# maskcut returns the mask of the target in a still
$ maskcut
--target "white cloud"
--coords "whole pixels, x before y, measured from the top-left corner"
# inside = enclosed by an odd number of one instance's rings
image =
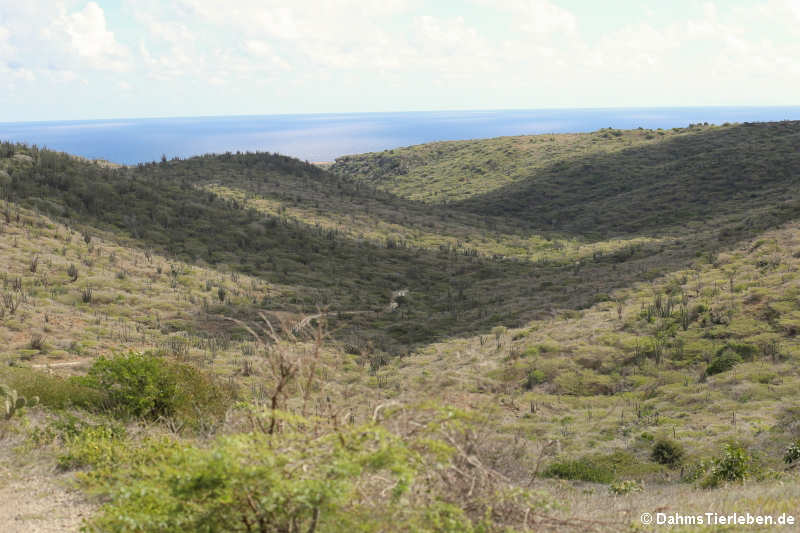
[[[192,42],[196,40],[195,34],[184,24],[176,22],[169,22],[161,21],[148,17],[144,22],[150,34],[156,38],[171,43],[179,43]]]
[[[9,40],[10,38],[10,30],[0,25],[0,59],[4,59],[12,58],[16,50],[11,44]]]
[[[281,57],[276,52],[270,44],[261,40],[252,39],[244,42],[243,47],[252,57],[256,58],[260,61],[268,61],[270,65],[278,68],[282,70],[290,70],[291,66]]]
[[[680,47],[681,40],[672,29],[659,30],[646,23],[634,26],[629,26],[602,38],[598,44],[592,47],[587,56],[587,63],[590,67],[611,72],[629,72],[638,74],[642,72],[664,67],[663,63],[665,53]]]
[[[413,67],[422,67],[445,79],[454,78],[470,78],[484,75],[488,72],[495,72],[500,65],[497,59],[499,55],[496,44],[483,37],[477,29],[467,24],[462,16],[448,19],[429,16],[422,16],[415,19],[416,29],[414,43],[415,47],[411,53],[414,61]]]
[[[114,33],[108,30],[103,9],[96,2],[88,2],[83,10],[62,16],[54,22],[52,35],[56,38],[62,37],[62,31],[70,47],[79,57],[83,59],[93,68],[101,70],[124,71],[130,67],[129,60],[129,54],[127,48],[116,41]]]
[[[524,31],[540,36],[547,36],[554,33],[564,33],[571,34],[577,31],[578,25],[576,16],[570,11],[558,6],[547,0],[477,0],[477,3],[490,8],[514,12],[517,26]]]
[[[386,87],[387,107],[421,107],[429,85],[463,95],[464,106],[549,105],[626,105],[635,91],[639,104],[684,101],[723,103],[738,100],[790,101],[800,76],[800,0],[743,0],[735,4],[713,0],[695,4],[685,16],[658,19],[665,12],[655,4],[615,25],[610,17],[598,23],[581,4],[556,0],[471,0],[462,4],[417,0],[216,0],[123,0],[121,11],[103,11],[107,0],[0,0],[0,82],[5,88],[85,83],[124,91],[135,75],[142,94],[158,79],[158,90],[173,90],[182,95],[191,86],[216,85],[245,94],[255,86],[286,93],[269,101],[291,102],[319,94],[317,109],[343,101],[360,102],[351,95],[367,90],[375,103]],[[517,95],[514,103],[505,98],[506,94]]]
[[[206,65],[206,59],[201,55],[193,54],[180,44],[172,44],[158,55],[151,53],[143,40],[139,42],[139,53],[147,70],[147,74],[151,79],[164,80],[173,79],[189,75],[196,76],[202,72]]]
[[[800,22],[800,0],[783,0],[787,10],[797,19],[797,22]]]

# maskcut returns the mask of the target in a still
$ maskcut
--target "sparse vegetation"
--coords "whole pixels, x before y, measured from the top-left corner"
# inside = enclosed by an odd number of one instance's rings
[[[102,497],[86,525],[99,530],[190,530],[210,516],[247,531],[290,526],[319,531],[624,531],[630,526],[623,512],[653,510],[653,500],[677,502],[686,510],[788,508],[794,503],[800,414],[796,401],[800,344],[798,205],[794,190],[796,122],[765,125],[702,126],[658,134],[618,130],[571,136],[536,136],[432,145],[348,158],[334,165],[338,175],[274,154],[225,154],[114,169],[42,149],[5,143],[0,150],[4,222],[0,239],[0,380],[16,397],[13,417],[7,407],[0,432],[4,450],[36,451],[28,456],[78,478],[83,489]],[[475,183],[454,181],[459,172]]]

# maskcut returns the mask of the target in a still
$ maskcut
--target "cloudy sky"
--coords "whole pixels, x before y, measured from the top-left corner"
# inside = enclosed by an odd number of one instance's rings
[[[278,113],[584,107],[735,105],[800,105],[800,0],[647,1],[643,0],[380,0],[94,0],[0,0],[0,122],[37,120]]]

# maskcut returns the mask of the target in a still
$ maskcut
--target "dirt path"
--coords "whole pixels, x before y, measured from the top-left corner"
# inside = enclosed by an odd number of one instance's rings
[[[93,506],[85,501],[77,491],[69,488],[70,475],[54,472],[51,465],[46,466],[36,461],[14,459],[13,452],[3,449],[0,453],[0,531],[6,533],[78,532],[84,518],[90,516],[93,511]],[[0,441],[0,449],[11,443],[7,440]]]

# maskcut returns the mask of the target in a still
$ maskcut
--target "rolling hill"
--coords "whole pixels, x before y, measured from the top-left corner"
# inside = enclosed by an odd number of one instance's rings
[[[672,130],[602,130],[588,134],[523,136],[483,140],[439,143],[339,158],[332,170],[400,195],[427,203],[443,204],[475,214],[511,217],[538,231],[555,231],[591,240],[638,235],[660,235],[691,230],[695,224],[716,225],[731,216],[735,229],[763,229],[797,215],[796,182],[800,159],[797,148],[800,137],[800,121],[775,123],[753,123],[718,126],[698,125]]]
[[[0,297],[0,383],[25,401],[0,420],[0,518],[7,512],[24,531],[38,525],[76,529],[82,517],[51,507],[52,494],[78,508],[91,528],[101,531],[255,530],[384,531],[638,531],[641,512],[746,512],[775,515],[797,511],[800,451],[800,343],[800,203],[798,197],[800,123],[788,122],[518,137],[442,143],[340,158],[330,171],[276,154],[230,153],[120,167],[20,144],[0,143]],[[66,482],[83,492],[65,492]]]

